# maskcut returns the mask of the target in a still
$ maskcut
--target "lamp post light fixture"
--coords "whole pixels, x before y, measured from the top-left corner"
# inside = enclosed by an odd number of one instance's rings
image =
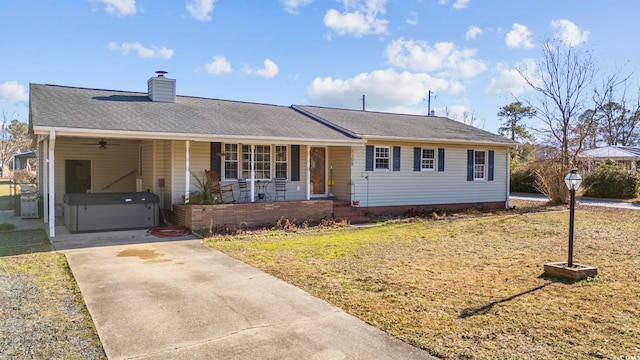
[[[564,180],[566,185],[570,192],[570,212],[569,233],[569,237],[568,258],[567,267],[572,268],[573,266],[573,245],[574,229],[575,207],[575,194],[576,190],[580,187],[582,181],[582,177],[577,173],[577,169],[573,168],[565,177]]]
[[[597,268],[595,267],[573,263],[573,246],[574,228],[575,206],[575,193],[582,183],[582,177],[578,174],[577,169],[573,168],[564,178],[565,183],[570,192],[570,210],[569,233],[568,259],[567,263],[561,262],[548,263],[544,265],[544,272],[550,276],[566,278],[574,280],[578,280],[597,275]]]

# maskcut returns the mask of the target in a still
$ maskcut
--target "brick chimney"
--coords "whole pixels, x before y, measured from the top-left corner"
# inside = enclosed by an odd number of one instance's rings
[[[148,96],[152,101],[157,102],[167,102],[176,103],[176,79],[170,79],[165,77],[166,71],[156,71],[157,77],[151,77],[148,81]]]

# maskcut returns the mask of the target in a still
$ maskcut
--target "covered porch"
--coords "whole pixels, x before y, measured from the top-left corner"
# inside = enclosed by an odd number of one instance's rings
[[[294,143],[282,140],[269,142],[228,139],[177,140],[160,137],[120,134],[101,134],[97,136],[51,131],[47,134],[38,136],[39,164],[38,182],[43,204],[43,215],[49,237],[55,237],[57,232],[67,233],[54,225],[65,224],[65,195],[72,193],[82,194],[127,193],[151,193],[159,198],[157,225],[166,222],[198,229],[212,226],[254,227],[273,224],[281,218],[291,221],[317,221],[333,215],[333,199],[351,201],[349,186],[351,179],[352,143]],[[230,198],[225,196],[219,204],[209,205],[193,203],[190,198],[198,189],[199,179],[205,178],[205,170],[218,171],[220,184],[234,190]],[[286,179],[284,194],[275,194],[275,177]],[[247,190],[243,197],[239,180],[246,180]]]

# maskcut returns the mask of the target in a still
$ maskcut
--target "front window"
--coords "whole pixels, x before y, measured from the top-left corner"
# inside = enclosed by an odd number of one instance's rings
[[[376,146],[375,149],[375,159],[374,157],[375,170],[389,170],[390,166],[390,147],[380,147]]]
[[[435,149],[422,148],[421,165],[421,170],[424,171],[434,171],[435,167]]]
[[[272,167],[275,166],[277,177],[287,178],[288,164],[288,157],[287,146],[275,146],[276,151],[274,164],[272,164],[272,145],[255,145],[254,159],[255,163],[255,179],[271,179],[272,175]],[[249,179],[251,176],[251,146],[244,144],[224,144],[224,171],[225,179],[235,179],[240,178]]]
[[[271,145],[255,145],[255,179],[271,179]],[[242,174],[243,178],[251,178],[251,150],[250,145],[242,145]]]
[[[485,178],[486,155],[486,151],[475,151],[474,154],[474,180],[484,180]]]
[[[225,144],[224,156],[224,160],[225,172],[224,170],[225,179],[238,179],[238,144]]]
[[[283,145],[275,145],[275,173],[276,171],[275,178],[288,178],[288,165],[287,146]]]

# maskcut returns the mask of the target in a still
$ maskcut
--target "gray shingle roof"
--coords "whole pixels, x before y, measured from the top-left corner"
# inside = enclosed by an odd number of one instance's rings
[[[304,140],[353,141],[353,137],[335,131],[287,107],[281,106],[183,96],[177,96],[176,103],[151,102],[146,93],[80,88],[51,85],[30,84],[30,120],[33,127],[44,127],[82,129],[101,131],[125,131],[147,133],[168,133],[176,136],[194,134],[216,137],[236,137],[265,139],[288,138]]]
[[[583,151],[580,155],[580,157],[585,158],[640,158],[640,147],[618,146],[605,146],[607,147],[596,148]]]
[[[436,141],[449,142],[493,144],[511,146],[519,144],[503,137],[444,117],[373,112],[366,111],[295,105],[294,108],[315,116],[334,125],[338,128],[347,129],[357,136],[368,138],[401,138],[410,141]]]
[[[428,141],[491,144],[506,146],[517,145],[513,141],[471,126],[445,118],[340,109],[309,106],[295,106],[291,107],[185,96],[176,96],[176,103],[151,102],[146,93],[71,87],[52,85],[30,84],[30,125],[32,129],[60,128],[104,132],[129,132],[145,134],[163,134],[180,138],[187,138],[192,135],[216,138],[271,139],[295,139],[312,142],[345,142],[360,143],[359,138],[391,138],[409,141]]]

